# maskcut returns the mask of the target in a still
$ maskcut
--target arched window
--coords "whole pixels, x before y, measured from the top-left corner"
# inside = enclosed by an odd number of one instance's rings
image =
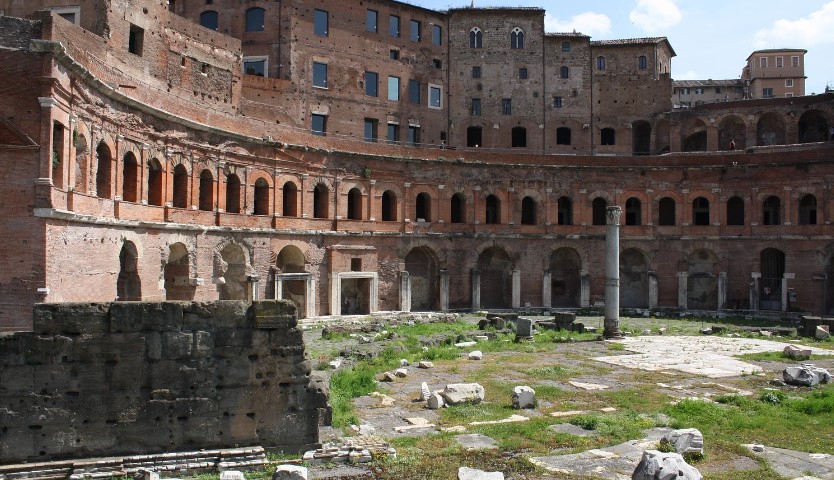
[[[329,212],[329,189],[323,184],[317,184],[313,191],[314,209],[314,218],[325,219],[323,218],[328,218]]]
[[[703,197],[698,197],[693,201],[692,208],[692,217],[693,225],[710,225],[710,214],[709,201]]]
[[[173,189],[173,207],[178,208],[188,208],[188,173],[186,168],[183,164],[179,164],[174,168]]]
[[[799,222],[802,225],[817,225],[817,198],[813,195],[809,194],[802,197],[800,201]]]
[[[557,145],[571,145],[571,129],[567,127],[558,127],[556,133],[556,141]]]
[[[597,71],[598,70],[603,72],[606,68],[606,64],[605,57],[603,56],[598,56],[596,60]]]
[[[734,196],[727,200],[727,225],[738,226],[744,225],[745,210],[744,200],[738,196]]]
[[[289,181],[284,184],[282,194],[282,206],[283,208],[282,215],[286,217],[294,217],[298,216],[297,207],[297,187],[293,182]]]
[[[482,39],[483,41],[483,35],[481,30],[477,26],[470,31],[469,36],[470,44],[470,48],[482,48],[483,46]]]
[[[251,8],[246,11],[245,20],[245,32],[259,32],[264,31],[265,10],[262,8]]]
[[[781,222],[780,217],[781,203],[779,197],[775,196],[770,196],[763,202],[763,217],[762,221],[763,225],[779,225]]]
[[[647,57],[645,56],[640,56],[638,60],[638,69],[642,71],[647,70]]]
[[[427,221],[431,221],[431,198],[426,192],[422,192],[417,195],[415,203],[415,217],[419,222],[420,220]]]
[[[150,205],[163,206],[163,190],[162,186],[163,182],[161,165],[157,159],[151,159],[148,165],[149,169],[148,176],[148,204]]]
[[[558,225],[573,225],[572,216],[572,201],[569,197],[563,196],[558,199]]]
[[[381,213],[382,221],[396,221],[397,219],[396,210],[397,212],[397,204],[396,195],[391,191],[386,191],[382,194],[381,205],[382,209]]]
[[[241,182],[238,176],[234,174],[229,174],[226,179],[226,212],[231,213],[240,213],[241,197]]]
[[[451,223],[465,223],[465,209],[466,201],[464,195],[460,193],[457,193],[451,197]]]
[[[521,206],[521,225],[536,225],[536,203],[534,199],[528,196],[523,198]]]
[[[263,178],[258,178],[254,186],[254,194],[253,213],[256,215],[269,215],[270,211],[269,204],[270,197],[269,190],[269,183]]]
[[[485,205],[485,224],[496,224],[500,223],[500,202],[497,196],[491,194],[486,198]]]
[[[125,154],[123,162],[123,200],[127,202],[138,202],[138,164],[136,158],[132,152],[129,152]]]
[[[110,152],[110,148],[102,141],[96,149],[97,159],[97,167],[96,178],[97,196],[100,198],[110,198],[111,194],[110,190],[111,186],[111,172],[112,156]]]
[[[524,49],[524,32],[520,28],[516,27],[511,32],[511,49]]]
[[[362,195],[361,191],[357,188],[353,188],[348,192],[347,205],[347,218],[354,220],[362,220]]]
[[[199,195],[199,209],[205,211],[214,211],[214,181],[212,173],[208,169],[204,169],[200,174]]]
[[[625,225],[637,226],[641,225],[642,209],[641,202],[638,198],[632,197],[626,201],[625,208]]]
[[[676,205],[674,199],[668,197],[664,197],[659,201],[658,210],[658,225],[663,226],[674,226],[676,223]]]
[[[511,147],[526,148],[526,143],[527,137],[526,132],[526,128],[522,127],[513,127],[511,131]]]
[[[565,66],[561,66],[560,69],[560,78],[563,79],[568,79],[569,77],[569,67]]]
[[[612,128],[602,128],[600,135],[600,141],[601,145],[615,145],[616,141],[615,134],[615,130]]]
[[[218,12],[209,10],[210,11],[205,11],[200,14],[200,25],[206,28],[217,31],[219,28]]]
[[[606,216],[607,202],[603,197],[598,197],[593,200],[592,205],[592,225],[606,225]]]

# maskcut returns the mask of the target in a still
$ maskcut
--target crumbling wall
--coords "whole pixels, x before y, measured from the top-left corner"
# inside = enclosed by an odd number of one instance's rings
[[[69,457],[151,453],[257,444],[289,451],[302,451],[317,444],[319,423],[330,423],[326,387],[310,379],[310,363],[304,359],[304,344],[294,305],[285,301],[244,302],[220,301],[209,303],[166,302],[162,303],[130,302],[103,304],[40,304],[35,307],[33,332],[0,335],[0,463]]]

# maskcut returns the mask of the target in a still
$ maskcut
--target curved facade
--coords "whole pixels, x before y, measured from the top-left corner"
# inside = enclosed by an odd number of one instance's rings
[[[338,8],[331,1],[308,7],[282,2],[283,34],[309,27],[312,37],[283,42],[275,77],[242,74],[250,44],[198,25],[200,11],[177,1],[178,15],[159,2],[123,2],[121,14],[81,9],[80,27],[54,13],[35,13],[30,20],[0,16],[0,31],[11,32],[0,52],[0,73],[23,81],[9,82],[0,89],[0,157],[4,165],[0,218],[9,248],[1,257],[0,329],[30,329],[33,303],[70,302],[244,299],[274,297],[291,299],[305,315],[362,314],[380,310],[591,306],[604,296],[604,206],[619,205],[624,211],[621,235],[622,307],[680,307],[698,309],[803,310],[827,314],[834,306],[832,286],[834,145],[819,135],[834,123],[832,95],[722,103],[670,114],[660,101],[669,102],[668,41],[653,39],[595,44],[586,37],[542,34],[541,10],[509,9],[505,40],[495,11],[471,9],[438,13],[394,2],[379,2],[378,29],[396,15],[403,26],[418,24],[422,36],[361,44],[387,54],[384,61],[366,60],[339,78],[357,82],[371,68],[382,77],[420,77],[420,105],[366,101],[348,85],[320,90],[301,81],[317,63],[343,62],[347,57],[323,53],[311,39],[337,37],[359,57],[331,13],[326,36],[316,34],[321,14]],[[484,47],[506,40],[506,52],[580,38],[583,59],[605,56],[606,75],[571,65],[585,80],[575,98],[587,104],[565,116],[530,103],[519,117],[500,114],[500,126],[482,125],[518,141],[524,128],[528,147],[507,147],[499,141],[467,148],[462,73],[471,73],[474,60],[456,51],[470,48],[470,33],[478,27]],[[408,61],[387,72],[391,51],[407,52],[405,41],[432,45],[413,49],[441,64],[425,78]],[[651,56],[645,80],[618,65],[646,46],[668,54]],[[626,109],[593,97],[638,85],[635,99],[657,98]],[[377,135],[393,126],[421,137],[412,142],[367,137],[368,120],[376,120]],[[529,85],[499,95],[528,96],[549,105],[555,92]],[[550,82],[561,74],[561,59],[541,71],[527,70],[525,81]],[[556,141],[558,129],[569,126],[576,149]],[[441,108],[432,108],[431,85],[442,87]],[[508,88],[498,74],[480,88]],[[354,13],[366,29],[369,6]],[[237,17],[219,10],[217,19],[247,17],[242,6]],[[436,25],[443,36],[439,46],[431,41]],[[306,122],[323,115],[323,128]],[[516,13],[527,23],[512,22]]]

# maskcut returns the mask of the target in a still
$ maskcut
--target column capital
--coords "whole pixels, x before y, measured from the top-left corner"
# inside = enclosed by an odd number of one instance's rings
[[[617,206],[610,206],[606,208],[606,215],[607,225],[619,225],[621,219],[622,211],[621,207]]]

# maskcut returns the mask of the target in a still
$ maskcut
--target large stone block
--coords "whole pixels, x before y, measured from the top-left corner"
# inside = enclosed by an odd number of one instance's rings
[[[163,358],[175,360],[181,360],[191,358],[193,346],[194,341],[194,337],[192,333],[180,332],[166,332],[162,334],[163,346]]]
[[[297,311],[295,306],[292,302],[285,300],[254,301],[249,311],[253,318],[255,328],[264,329],[290,329],[297,327]]]
[[[45,303],[36,305],[33,312],[33,331],[41,335],[60,334],[68,335],[89,334],[100,334],[109,330],[109,304],[67,303]]]
[[[479,403],[484,400],[485,394],[484,387],[477,383],[462,383],[458,384],[449,384],[439,393],[444,399],[447,404],[454,405],[462,403]]]
[[[176,331],[181,328],[183,321],[183,309],[189,304],[182,302],[162,302],[158,303],[148,302],[116,302],[110,305],[110,333],[124,333],[148,331]]]
[[[697,469],[687,464],[681,455],[677,453],[664,453],[654,450],[648,450],[643,453],[642,459],[632,474],[632,480],[703,480],[703,477]]]

